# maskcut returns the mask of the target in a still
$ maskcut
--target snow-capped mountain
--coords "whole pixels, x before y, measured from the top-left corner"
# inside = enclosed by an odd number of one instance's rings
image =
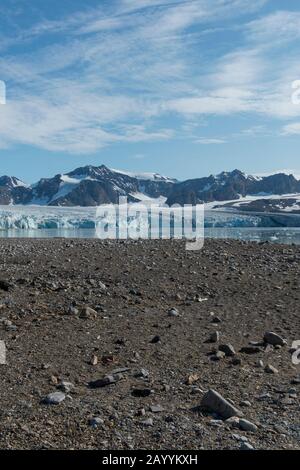
[[[108,203],[117,203],[120,196],[126,196],[129,202],[159,198],[170,205],[177,204],[184,204],[209,203],[215,201],[235,201],[242,200],[247,196],[255,196],[256,201],[265,201],[273,195],[278,195],[277,200],[280,208],[280,195],[300,194],[300,182],[292,175],[287,175],[283,173],[262,177],[247,175],[238,170],[230,172],[223,172],[218,175],[178,182],[174,179],[163,176],[156,173],[145,173],[137,174],[119,170],[113,170],[103,165],[98,167],[89,165],[74,170],[65,174],[58,174],[51,178],[43,178],[31,187],[14,177],[0,176],[0,205],[33,205],[74,207],[79,206],[87,207]],[[249,211],[257,207],[267,210],[271,203],[261,202],[249,205]],[[243,210],[247,210],[247,205],[243,205]],[[231,207],[238,208],[232,203]]]
[[[11,204],[15,204],[22,203],[24,197],[27,193],[28,187],[24,182],[15,177],[6,176],[2,176],[0,179],[0,204],[6,205]]]
[[[56,175],[52,178],[43,178],[35,184],[31,186],[27,186],[15,178],[3,177],[0,180],[0,204],[6,205],[13,204],[63,206],[94,206],[107,203],[117,203],[120,196],[126,196],[129,202],[138,202],[144,196],[152,198],[164,197],[166,199],[169,195],[176,180],[172,180],[157,174],[149,174],[137,175],[110,169],[103,165],[97,167],[89,165],[87,166],[78,168],[66,174],[60,174]]]
[[[300,193],[300,182],[292,175],[288,175],[281,173],[264,177],[259,177],[248,175],[238,170],[230,172],[223,172],[218,175],[197,179],[188,180],[174,185],[171,193],[167,200],[167,204],[172,205],[176,203],[181,204],[193,204],[206,202],[232,200],[236,200],[247,195],[251,195],[264,196],[276,194],[278,195],[285,194]]]

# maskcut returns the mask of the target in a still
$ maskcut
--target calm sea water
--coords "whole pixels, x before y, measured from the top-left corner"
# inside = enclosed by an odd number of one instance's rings
[[[267,241],[274,243],[289,244],[295,244],[300,245],[300,228],[261,228],[251,227],[233,228],[209,228],[205,229],[205,236],[209,238],[231,239],[235,239],[258,242]],[[10,230],[0,230],[0,238],[87,238],[89,239],[98,238],[94,229],[69,229],[28,229],[24,230],[20,229]]]

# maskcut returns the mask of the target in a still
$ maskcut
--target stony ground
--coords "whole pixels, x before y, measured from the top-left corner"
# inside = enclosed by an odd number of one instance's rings
[[[290,347],[294,340],[300,339],[299,290],[300,248],[232,241],[207,241],[201,252],[187,252],[183,242],[110,242],[54,239],[50,240],[0,240],[0,339],[5,341],[7,349],[7,365],[0,365],[0,449],[239,449],[247,443],[257,449],[300,449],[300,366],[292,364]],[[243,431],[236,420],[225,421],[200,406],[203,394],[213,388],[237,407],[252,424],[253,431]],[[274,331],[288,343],[283,346],[273,346],[262,341],[266,331]]]

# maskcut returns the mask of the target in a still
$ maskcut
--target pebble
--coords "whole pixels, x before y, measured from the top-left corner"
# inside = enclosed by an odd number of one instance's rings
[[[91,365],[96,366],[98,363],[98,359],[97,355],[93,355],[91,358],[90,363]]]
[[[217,351],[216,354],[215,354],[211,356],[211,360],[218,361],[225,358],[225,353],[221,351]]]
[[[150,407],[150,411],[153,413],[158,413],[164,411],[164,408],[160,405],[151,405]]]
[[[104,420],[98,417],[94,417],[89,419],[89,425],[95,428],[104,424]]]
[[[168,311],[168,315],[172,317],[178,317],[179,315],[179,313],[177,309],[176,308],[172,308]]]
[[[239,419],[240,421],[239,417],[235,416],[233,416],[225,420],[225,423],[233,427],[239,427]]]
[[[241,430],[252,432],[256,432],[258,428],[257,427],[256,425],[245,419],[241,418],[239,421],[239,426]]]
[[[149,371],[143,368],[141,369],[134,374],[134,377],[139,378],[143,378],[145,379],[149,377]]]
[[[264,342],[271,345],[275,346],[279,345],[280,346],[284,346],[286,343],[286,341],[279,335],[273,332],[269,331],[264,334]]]
[[[211,343],[215,343],[219,342],[220,337],[220,333],[217,331],[216,331],[212,333],[209,338],[209,342]]]
[[[159,342],[160,342],[161,339],[159,335],[154,336],[151,340],[150,343],[155,344]]]
[[[121,378],[115,375],[107,375],[109,376],[105,376],[104,378],[89,382],[89,386],[92,388],[100,388],[116,383]]]
[[[66,397],[64,393],[60,392],[54,392],[49,394],[44,398],[43,402],[46,404],[53,405],[59,404],[63,401],[64,401]]]
[[[272,374],[277,374],[278,372],[278,370],[273,366],[269,364],[267,364],[264,370],[265,370],[265,372]]]
[[[142,420],[142,425],[148,427],[154,426],[153,425],[153,419],[151,418],[149,418],[147,419],[143,421]]]
[[[85,319],[92,318],[96,318],[96,317],[98,313],[93,309],[87,306],[83,306],[80,312],[80,318]]]
[[[240,446],[240,450],[254,450],[254,447],[248,442],[242,442]]]
[[[251,402],[247,400],[244,400],[240,402],[240,406],[249,407],[250,407],[252,406]]]
[[[70,393],[75,387],[73,383],[65,381],[62,381],[58,386],[59,389],[66,393]]]
[[[219,351],[223,352],[227,357],[231,357],[236,355],[235,351],[232,345],[230,344],[223,344],[219,346]]]
[[[213,315],[212,318],[211,322],[215,324],[221,323],[222,322],[221,318],[215,315]]]
[[[202,399],[201,404],[202,407],[221,416],[222,418],[227,419],[233,416],[241,416],[242,412],[240,411],[216,391],[211,389],[207,392],[206,392]]]

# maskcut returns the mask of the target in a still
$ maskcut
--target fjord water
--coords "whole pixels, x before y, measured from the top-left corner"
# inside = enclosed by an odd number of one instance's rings
[[[300,228],[288,228],[282,227],[274,229],[275,228],[237,227],[219,227],[215,228],[209,228],[205,229],[205,237],[209,238],[230,239],[234,239],[257,242],[267,242],[282,244],[295,244],[300,245]],[[74,238],[91,239],[98,238],[97,233],[95,229],[81,229],[77,228],[71,229],[61,229],[20,229],[0,230],[0,238]]]
[[[98,234],[95,228],[97,217],[97,208],[93,207],[86,208],[80,207],[57,207],[25,206],[0,206],[0,238],[98,238]],[[289,244],[300,244],[300,215],[280,215],[280,220],[272,214],[248,214],[229,211],[205,211],[204,226],[204,236],[210,238],[235,239],[258,242],[267,242]],[[160,226],[159,231],[161,238],[166,238],[169,227]],[[291,226],[274,226],[274,223],[283,223],[287,220],[291,222]],[[203,233],[203,223],[198,233],[201,239]],[[137,219],[130,221],[136,224]]]

